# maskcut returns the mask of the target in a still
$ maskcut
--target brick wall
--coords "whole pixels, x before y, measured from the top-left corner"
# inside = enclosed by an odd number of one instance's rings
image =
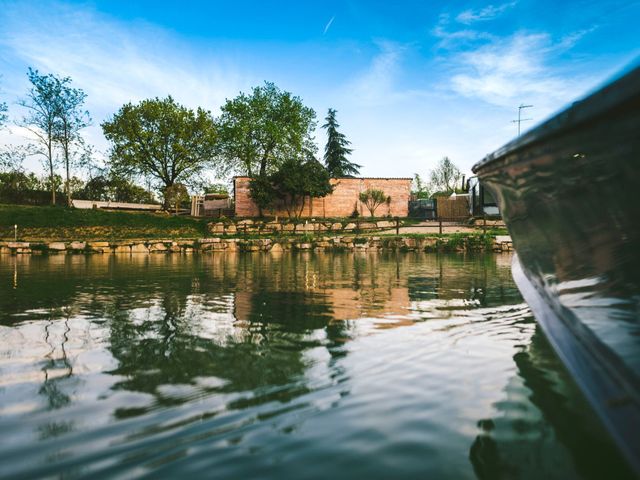
[[[384,204],[379,206],[376,210],[376,216],[384,216],[388,215],[403,217],[408,216],[408,204],[411,187],[411,179],[407,178],[340,178],[330,180],[335,189],[331,194],[323,198],[314,198],[311,203],[307,198],[302,217],[349,217],[356,207],[362,216],[369,216],[369,211],[358,199],[359,193],[368,189],[378,189],[384,191],[386,195],[391,197],[390,205]],[[235,177],[235,210],[236,216],[245,217],[254,217],[258,215],[258,209],[249,196],[249,177]],[[287,216],[287,212],[283,210],[270,210],[263,213],[267,215]]]

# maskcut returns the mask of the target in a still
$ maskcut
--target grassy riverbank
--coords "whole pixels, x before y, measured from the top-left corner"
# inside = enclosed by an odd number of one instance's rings
[[[99,210],[83,210],[60,207],[5,205],[0,205],[0,240],[11,242],[14,238],[14,225],[17,225],[17,237],[18,241],[33,242],[114,241],[118,240],[191,239],[200,239],[209,237],[236,238],[247,240],[268,238],[275,242],[294,240],[300,243],[310,243],[321,241],[321,237],[334,235],[353,237],[356,244],[370,237],[390,238],[397,237],[393,229],[377,232],[366,233],[357,231],[297,233],[283,231],[268,233],[256,232],[248,234],[237,229],[231,234],[223,234],[212,231],[207,226],[213,219],[199,219],[187,217],[177,217],[162,213],[119,212]],[[478,230],[462,233],[449,233],[439,234],[437,229],[426,230],[422,233],[401,233],[400,237],[417,239],[437,237],[441,239],[440,243],[448,245],[453,248],[465,242],[476,245],[490,242],[489,238],[507,233],[505,229],[495,229],[484,232]],[[351,219],[337,219],[347,223],[354,221]],[[409,220],[402,219],[403,225],[411,224]]]
[[[18,226],[18,238],[25,241],[46,239],[57,240],[121,239],[132,238],[198,238],[206,236],[206,226],[208,221],[190,218],[171,216],[159,213],[118,212],[99,210],[83,210],[60,207],[5,205],[0,205],[0,239],[9,240],[14,238],[14,225]]]

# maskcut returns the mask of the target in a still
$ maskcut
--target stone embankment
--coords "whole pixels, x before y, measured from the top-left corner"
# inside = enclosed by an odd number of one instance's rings
[[[341,236],[319,236],[298,238],[294,237],[249,239],[235,238],[207,238],[188,240],[149,240],[46,242],[0,242],[0,254],[135,254],[166,253],[187,254],[198,252],[229,252],[246,251],[250,252],[317,251],[378,251],[382,250],[401,251],[424,251],[428,252],[447,251],[490,251],[501,252],[513,250],[511,238],[507,236],[490,237],[479,235],[470,235],[415,237],[406,236],[392,237],[339,235]]]
[[[331,233],[356,232],[370,232],[387,230],[403,226],[405,222],[391,218],[387,220],[367,220],[355,219],[347,221],[315,220],[317,219],[292,221],[286,220],[280,220],[264,221],[248,219],[235,221],[229,220],[209,223],[207,227],[210,234],[215,235],[241,235],[304,234],[316,234],[324,232]]]

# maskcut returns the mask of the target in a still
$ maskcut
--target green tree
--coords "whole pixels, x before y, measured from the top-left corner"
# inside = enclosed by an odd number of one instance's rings
[[[175,208],[175,213],[178,214],[179,207],[183,204],[189,201],[190,197],[187,189],[185,185],[180,183],[176,183],[164,188],[163,193],[165,204],[171,206]]]
[[[414,196],[418,199],[426,199],[430,198],[431,194],[431,189],[429,184],[423,180],[418,173],[414,173],[414,178],[412,184],[412,192]]]
[[[86,95],[81,89],[71,88],[70,83],[70,78],[66,77],[59,81],[59,86],[54,138],[61,148],[66,173],[65,190],[68,206],[71,206],[72,199],[71,178],[71,165],[76,162],[80,162],[86,158],[87,151],[83,140],[80,134],[81,130],[89,125],[90,121],[89,113],[83,107]]]
[[[82,189],[75,194],[76,198],[91,200],[136,203],[157,203],[155,198],[149,191],[126,178],[120,177],[111,173],[106,173],[95,176],[88,180]]]
[[[214,159],[216,140],[216,131],[214,122],[209,111],[199,108],[195,112],[177,103],[171,96],[164,99],[157,98],[144,100],[136,105],[129,103],[125,105],[109,120],[102,123],[102,128],[107,139],[113,143],[110,158],[111,167],[121,174],[132,173],[154,178],[160,182],[163,190],[177,183],[190,183],[208,166],[215,166]]]
[[[454,193],[462,177],[462,173],[459,169],[449,158],[445,156],[439,162],[435,169],[431,173],[431,184],[433,189],[441,192],[450,193]]]
[[[272,183],[272,180],[269,176],[264,175],[258,176],[251,179],[249,185],[249,195],[258,208],[259,212],[259,216],[262,216],[264,210],[273,205],[277,198],[277,193]]]
[[[0,172],[22,171],[22,163],[30,156],[37,154],[35,147],[31,144],[27,144],[25,145],[7,145],[0,149]]]
[[[325,119],[326,123],[321,127],[326,129],[328,138],[325,148],[324,161],[327,169],[331,177],[345,177],[357,175],[361,166],[351,162],[346,157],[353,152],[349,147],[350,143],[346,138],[344,134],[340,133],[337,129],[339,126],[336,119],[336,110],[330,108]]]
[[[381,205],[385,203],[389,204],[391,200],[391,197],[386,195],[383,190],[375,189],[368,189],[359,193],[359,200],[366,206],[370,213],[371,218],[375,215],[375,210]]]
[[[229,190],[227,185],[223,183],[208,183],[203,186],[204,193],[207,194],[229,194]]]
[[[270,82],[265,82],[264,86],[255,87],[249,95],[242,93],[232,100],[228,100],[221,108],[222,112],[217,121],[218,131],[218,156],[225,164],[227,171],[235,171],[252,177],[268,175],[277,169],[285,160],[299,157],[306,151],[315,152],[312,133],[316,124],[314,110],[304,106],[300,98],[280,89]]]
[[[305,200],[308,196],[309,199],[323,197],[331,193],[333,189],[330,183],[330,176],[326,168],[313,157],[304,161],[297,159],[287,159],[271,177],[271,181],[277,197],[285,208],[289,217],[299,218],[302,214],[305,204]]]
[[[55,166],[54,149],[56,141],[56,130],[58,122],[58,118],[61,88],[70,81],[68,78],[60,79],[52,74],[42,75],[36,70],[29,68],[27,74],[31,87],[25,99],[20,100],[19,104],[27,109],[27,114],[19,124],[28,129],[35,137],[35,141],[39,148],[39,153],[44,156],[49,170],[51,198],[51,203],[55,205],[56,201],[56,187],[54,183],[54,170]]]

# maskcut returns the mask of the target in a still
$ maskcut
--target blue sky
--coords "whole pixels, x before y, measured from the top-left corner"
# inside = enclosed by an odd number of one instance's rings
[[[514,120],[520,103],[534,104],[527,114],[535,120],[524,125],[528,128],[635,63],[640,55],[640,1],[459,1],[443,2],[335,1],[313,2],[291,1],[253,1],[165,2],[157,1],[19,2],[0,0],[0,99],[7,102],[14,119],[22,115],[15,101],[27,91],[26,67],[72,77],[76,86],[85,89],[94,123],[85,136],[103,152],[108,148],[98,124],[126,102],[170,94],[189,107],[203,106],[216,114],[223,101],[267,80],[302,97],[303,101],[316,110],[320,125],[329,107],[338,109],[338,121],[354,148],[352,160],[364,166],[361,173],[370,176],[409,176],[416,172],[426,175],[439,158],[446,155],[465,170],[516,135]],[[0,142],[16,142],[24,132],[15,127],[0,133]],[[321,149],[325,138],[319,129],[316,138]],[[27,166],[38,169],[35,159]]]

